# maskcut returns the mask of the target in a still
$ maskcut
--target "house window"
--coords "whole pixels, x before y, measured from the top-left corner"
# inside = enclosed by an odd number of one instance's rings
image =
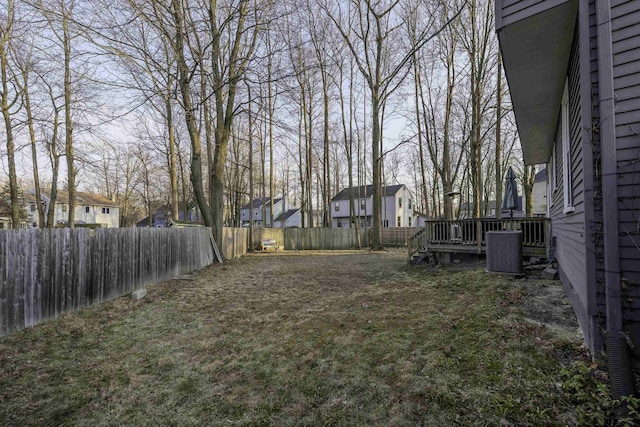
[[[342,221],[340,220],[337,221],[337,226],[338,228],[342,228]]]
[[[571,154],[570,127],[568,93],[568,83],[565,82],[561,106],[562,146],[563,197],[564,201],[564,206],[563,213],[574,212],[573,201],[572,163]]]
[[[62,212],[67,212],[67,206],[66,204],[62,204]]]
[[[397,218],[397,227],[400,227],[401,225],[401,218],[399,215]]]
[[[91,207],[87,206],[85,208],[85,213],[89,213],[90,212],[90,208]]]
[[[399,204],[399,208],[402,208],[402,200],[401,196],[398,200]]]
[[[31,203],[30,206],[30,211],[33,212],[36,210],[36,206],[35,203]]]
[[[365,209],[366,205],[366,199],[360,199],[360,209],[363,210]]]
[[[384,222],[383,226],[386,228],[390,227],[389,226],[389,222],[388,220],[384,220]]]
[[[411,227],[412,225],[412,219],[410,216],[408,219],[408,226]]]
[[[335,211],[339,211],[340,209],[340,202],[335,202]]]
[[[410,198],[408,201],[408,209],[411,209],[412,207],[412,201]]]
[[[103,207],[102,209],[102,213],[105,214],[109,214],[110,212],[110,208],[106,207]]]
[[[35,228],[37,227],[37,222],[32,222],[32,227]]]

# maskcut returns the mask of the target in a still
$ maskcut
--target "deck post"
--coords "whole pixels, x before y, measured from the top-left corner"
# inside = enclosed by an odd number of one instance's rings
[[[476,222],[477,224],[476,229],[477,251],[478,255],[482,254],[482,220],[481,218],[477,218]]]

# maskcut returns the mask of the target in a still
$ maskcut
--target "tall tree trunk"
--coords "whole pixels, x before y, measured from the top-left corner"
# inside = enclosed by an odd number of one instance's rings
[[[526,217],[533,217],[533,189],[535,181],[535,166],[531,165],[527,165],[524,169],[523,184],[523,197],[526,202],[524,208]]]
[[[323,196],[323,205],[324,211],[323,218],[323,227],[327,228],[330,227],[331,217],[331,194],[330,190],[331,186],[330,168],[329,149],[329,101],[328,78],[325,66],[321,66],[321,68],[323,91],[323,172],[324,189]]]
[[[7,22],[3,32],[0,35],[0,77],[2,81],[2,92],[0,95],[0,107],[4,119],[6,135],[7,158],[9,170],[9,182],[12,228],[16,229],[20,227],[20,208],[16,168],[15,157],[15,149],[12,123],[10,110],[20,97],[16,94],[13,100],[9,99],[10,74],[8,57],[9,53],[9,46],[14,15],[14,2],[9,0],[7,7]]]
[[[382,168],[381,145],[381,131],[380,114],[381,108],[379,96],[376,86],[371,88],[372,118],[372,163],[373,169],[372,173],[373,183],[373,225],[371,231],[371,241],[370,245],[372,250],[382,250],[382,193]]]
[[[265,129],[268,125],[266,120],[262,120],[264,127],[261,132],[262,136],[260,143],[260,153],[261,175],[261,206],[260,204],[261,212],[261,227],[266,229],[267,225],[267,212],[268,212],[266,204],[267,202],[266,197],[266,191],[267,187],[266,180],[266,146],[267,129]]]
[[[268,123],[269,127],[268,131],[269,143],[269,195],[270,199],[269,204],[269,216],[272,228],[273,227],[274,215],[274,207],[275,191],[276,193],[274,182],[274,130],[273,126],[274,118],[274,102],[272,90],[272,66],[271,43],[268,31],[267,34],[267,43],[269,51],[267,66],[267,94],[268,100],[267,104],[268,112]],[[284,198],[283,200],[283,206],[285,203]]]
[[[170,90],[165,97],[165,105],[168,131],[169,153],[169,173],[170,181],[171,203],[171,217],[173,221],[179,221],[179,210],[178,189],[176,165],[176,148],[175,133],[170,95]],[[184,219],[187,220],[186,216]]]
[[[172,10],[175,26],[177,30],[175,36],[175,49],[179,81],[179,85],[185,116],[185,120],[191,144],[191,173],[190,177],[195,197],[204,221],[205,226],[209,227],[213,227],[213,218],[210,207],[206,200],[203,183],[202,168],[202,154],[200,133],[191,97],[191,86],[190,88],[191,75],[190,70],[186,62],[184,48],[184,19],[182,13],[182,6],[179,0],[172,0]]]
[[[65,152],[67,168],[67,179],[69,200],[68,219],[68,227],[74,228],[75,224],[75,178],[76,172],[75,167],[74,156],[73,135],[74,127],[71,109],[72,100],[71,75],[71,39],[69,33],[69,14],[71,13],[63,4],[62,19],[64,61],[64,88],[65,132]]]
[[[235,114],[235,101],[237,86],[251,57],[256,42],[258,25],[252,29],[253,33],[250,40],[245,39],[245,25],[248,12],[249,0],[240,0],[235,10],[236,26],[229,49],[226,67],[226,76],[220,66],[225,50],[221,45],[221,36],[217,21],[217,0],[210,0],[208,9],[210,30],[212,38],[211,55],[211,63],[214,88],[215,110],[216,119],[214,132],[215,144],[215,151],[213,163],[210,167],[212,172],[210,186],[210,192],[213,232],[216,239],[222,234],[223,221],[224,185],[224,173],[231,128]],[[243,47],[247,49],[245,56],[241,58],[241,51]]]
[[[420,176],[422,203],[423,206],[426,210],[425,214],[428,216],[428,197],[426,173],[423,144],[423,137],[420,106],[420,85],[421,87],[420,71],[418,67],[416,55],[414,53],[413,58],[414,86],[414,96],[415,104],[416,122],[418,141]]]
[[[249,160],[248,158],[249,166],[249,242],[249,252],[254,252],[253,236],[254,236],[253,208],[254,192],[253,162],[253,129],[252,98],[250,85],[247,82],[248,104],[248,126]]]
[[[301,209],[301,224],[302,228],[308,227],[306,196],[306,165],[305,167],[303,152],[305,151],[303,146],[306,140],[306,136],[304,136],[303,129],[306,129],[303,124],[305,119],[304,106],[304,91],[301,91],[299,112],[298,119],[298,164],[299,178],[301,186],[301,195],[300,199]]]
[[[45,217],[44,204],[42,198],[39,174],[38,157],[37,152],[33,113],[31,106],[28,77],[28,68],[26,68],[22,70],[23,82],[24,85],[22,89],[27,117],[27,120],[31,150],[33,168],[34,190],[38,215],[38,226],[41,228],[45,227]]]

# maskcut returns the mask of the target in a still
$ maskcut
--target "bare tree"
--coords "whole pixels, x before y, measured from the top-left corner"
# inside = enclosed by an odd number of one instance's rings
[[[478,0],[468,0],[469,7],[465,15],[468,24],[461,28],[461,40],[466,52],[470,66],[469,76],[471,120],[470,149],[470,165],[471,173],[470,177],[473,188],[474,217],[478,218],[482,216],[483,188],[483,178],[482,157],[484,116],[483,111],[483,104],[487,95],[487,86],[491,76],[490,72],[495,54],[495,38],[493,26],[493,5],[487,2],[479,8]],[[478,227],[478,241],[480,241],[480,227]]]
[[[401,44],[398,30],[403,24],[398,12],[400,0],[375,1],[369,0],[351,0],[346,7],[340,3],[333,8],[325,1],[318,0],[321,8],[335,25],[356,62],[358,68],[368,87],[371,105],[371,138],[373,173],[373,224],[371,236],[371,249],[378,250],[382,248],[381,230],[382,226],[381,206],[382,202],[382,148],[383,110],[386,102],[406,76],[407,67],[416,52],[451,22],[461,11],[454,13],[450,20],[437,28],[432,20],[426,20],[426,25],[418,32],[413,45],[398,51]],[[408,7],[408,13],[433,13],[435,11]]]
[[[20,91],[15,91],[14,74],[9,61],[13,34],[16,15],[15,4],[14,0],[8,0],[6,10],[1,11],[0,19],[3,19],[0,23],[0,78],[1,82],[0,103],[0,108],[4,120],[6,140],[7,156],[9,171],[9,189],[11,205],[11,212],[12,228],[20,228],[20,204],[18,190],[18,182],[16,168],[14,133],[12,121],[13,108],[22,107],[19,103],[21,95]]]

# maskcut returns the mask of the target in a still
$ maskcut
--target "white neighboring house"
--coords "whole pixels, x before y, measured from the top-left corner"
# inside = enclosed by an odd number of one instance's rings
[[[274,220],[274,228],[300,227],[301,227],[301,220],[302,220],[300,208],[293,208],[284,212],[280,215]]]
[[[373,209],[373,185],[345,188],[331,199],[332,228],[349,228],[350,216],[350,195],[353,194],[355,215],[359,220],[361,226],[370,226],[374,223],[372,219]],[[382,224],[384,228],[405,227],[415,227],[414,203],[411,193],[403,183],[389,186],[383,186],[382,217]]]
[[[241,225],[248,228],[250,219],[252,218],[254,226],[259,227],[271,227],[271,221],[269,207],[271,198],[269,197],[255,199],[251,202],[241,207],[240,215]],[[285,202],[283,198],[275,198],[274,202],[273,214],[276,219],[286,210]],[[266,221],[263,221],[262,214],[263,202],[266,214]]]
[[[74,220],[75,224],[98,224],[104,228],[118,228],[120,224],[120,206],[113,201],[106,197],[98,194],[75,191],[75,209]],[[54,222],[55,226],[66,225],[68,220],[69,196],[67,191],[58,190],[54,210]],[[35,200],[31,191],[30,193],[31,197],[28,201],[27,212],[29,216],[29,222],[32,227],[37,227],[40,225]],[[45,216],[49,208],[50,200],[47,196],[43,195],[43,199],[45,203]]]
[[[547,195],[547,171],[546,167],[535,174],[535,179],[533,189],[533,216],[548,216]]]
[[[420,212],[414,211],[414,220],[413,222],[415,227],[425,227],[426,223],[428,220],[428,218],[426,214]]]

